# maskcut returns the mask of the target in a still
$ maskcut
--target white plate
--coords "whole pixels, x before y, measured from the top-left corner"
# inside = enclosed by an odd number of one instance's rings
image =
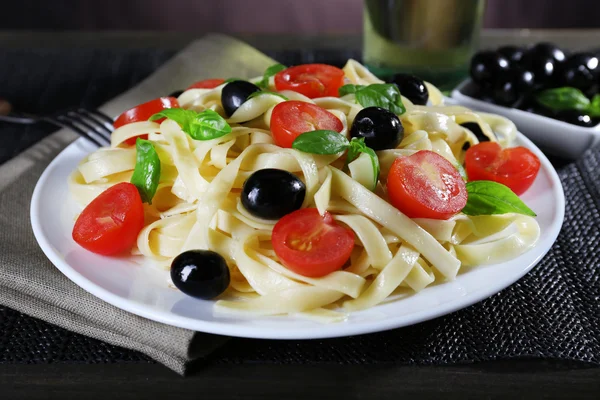
[[[473,98],[463,93],[463,89],[470,84],[471,80],[464,80],[452,93],[453,102],[475,110],[479,110],[505,116],[515,123],[518,129],[527,136],[537,145],[545,151],[566,158],[575,159],[582,155],[586,150],[600,143],[600,125],[586,128],[514,108],[508,108]]]
[[[167,286],[165,276],[147,267],[143,267],[125,258],[118,259],[99,256],[83,250],[70,238],[75,212],[78,208],[70,198],[67,185],[67,177],[83,157],[93,149],[82,138],[71,144],[47,167],[36,185],[31,204],[31,221],[35,236],[45,254],[68,278],[87,291],[115,306],[146,318],[167,324],[198,331],[233,336],[276,339],[310,339],[345,336],[375,332],[409,325],[441,316],[468,306],[492,295],[512,284],[537,264],[554,243],[563,222],[564,210],[564,196],[561,184],[555,171],[545,156],[528,140],[520,134],[518,141],[533,151],[541,159],[541,170],[534,184],[523,197],[526,203],[539,214],[537,218],[541,228],[541,237],[536,247],[510,262],[475,268],[459,275],[454,281],[429,287],[414,295],[379,305],[371,309],[351,314],[346,323],[322,324],[292,317],[242,318],[214,315],[212,302],[191,298]]]

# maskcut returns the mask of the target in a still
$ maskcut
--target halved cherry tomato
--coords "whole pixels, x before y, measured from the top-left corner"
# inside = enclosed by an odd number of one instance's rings
[[[278,146],[286,148],[291,148],[293,142],[300,134],[311,131],[318,130],[333,130],[340,133],[343,129],[343,125],[339,118],[323,108],[310,103],[299,101],[284,101],[275,106],[272,112],[270,123],[270,127],[274,141]]]
[[[336,67],[324,64],[305,64],[288,68],[276,74],[274,78],[275,86],[278,91],[285,90],[291,90],[302,94],[310,98],[326,97],[328,96],[339,97],[338,90],[344,83],[344,71]]]
[[[75,223],[72,234],[73,239],[82,247],[92,252],[103,255],[113,255],[121,253],[132,248],[137,241],[137,237],[144,225],[144,213],[142,201],[137,189],[133,184],[125,182],[113,186],[106,190],[93,200],[82,212]]]
[[[468,149],[465,156],[465,165],[468,178],[470,181],[481,180],[490,180],[503,184],[511,189],[515,194],[519,195],[523,193],[531,186],[537,175],[540,168],[540,161],[537,156],[525,147],[518,147],[502,149],[498,143],[494,142],[482,142]]]
[[[349,258],[354,246],[354,232],[337,224],[329,212],[321,216],[316,208],[307,208],[295,211],[281,218],[275,225],[272,235],[272,244],[275,252],[282,263],[289,269],[301,275],[311,277],[320,277],[340,269]]]
[[[115,129],[130,123],[144,121],[148,120],[154,114],[168,108],[180,108],[179,104],[176,98],[172,97],[161,97],[139,105],[128,110],[123,113],[117,118],[113,124]],[[125,141],[126,145],[135,145],[136,136]],[[142,139],[147,139],[147,135],[141,135]],[[160,123],[163,119],[156,121]]]
[[[467,195],[466,186],[457,169],[446,159],[433,151],[422,150],[410,156],[397,158],[390,169],[387,181],[387,187],[390,203],[410,218],[420,218],[447,219],[459,212],[463,209],[467,201]]]
[[[216,78],[214,79],[208,79],[200,81],[197,82],[188,87],[186,90],[193,89],[200,89],[202,88],[207,89],[211,89],[216,87],[220,85],[225,82],[225,79]]]

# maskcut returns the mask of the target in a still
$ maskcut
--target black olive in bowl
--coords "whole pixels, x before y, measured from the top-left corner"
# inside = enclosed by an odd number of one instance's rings
[[[552,84],[556,79],[561,65],[565,60],[565,53],[555,45],[550,43],[539,43],[526,51],[521,60],[520,65],[527,70],[532,71],[536,78],[536,83],[543,84]]]
[[[495,51],[483,51],[477,53],[472,57],[470,67],[470,75],[473,81],[483,86],[491,85],[503,77],[504,74],[508,73],[510,66],[508,59]]]

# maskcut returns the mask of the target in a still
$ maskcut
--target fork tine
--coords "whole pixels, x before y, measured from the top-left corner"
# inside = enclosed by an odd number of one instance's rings
[[[60,119],[51,117],[42,117],[39,119],[57,126],[69,129],[100,147],[104,146],[102,143],[75,124],[68,120],[65,121]]]
[[[110,134],[106,128],[94,120],[89,120],[84,116],[74,112],[70,111],[65,114],[59,115],[55,117],[61,122],[69,121],[71,124],[76,125],[86,131],[89,136],[92,136],[92,133],[100,139],[100,141],[104,143],[104,145],[110,145]]]
[[[95,130],[102,138],[110,142],[110,138],[112,133],[112,130],[108,128],[105,124],[94,117],[90,114],[86,112],[86,110],[81,109],[76,112],[71,110],[66,113],[66,116],[79,123],[85,126],[86,128]]]
[[[104,122],[105,126],[112,131],[114,130],[113,123],[113,119],[108,116],[102,112],[98,110],[94,109],[89,109],[79,108],[78,111],[81,112],[91,115],[92,115],[98,118],[103,122]]]

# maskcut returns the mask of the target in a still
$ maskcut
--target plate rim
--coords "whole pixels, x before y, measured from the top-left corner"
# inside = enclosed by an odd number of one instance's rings
[[[238,337],[282,340],[286,339],[301,340],[320,339],[350,336],[379,332],[411,325],[446,315],[479,302],[512,285],[535,267],[553,246],[564,222],[565,204],[564,191],[556,170],[538,147],[522,134],[518,133],[517,140],[534,152],[540,159],[543,169],[547,171],[550,179],[557,212],[553,215],[552,223],[548,229],[551,240],[549,245],[526,267],[501,284],[489,285],[471,292],[466,296],[460,296],[448,302],[407,315],[403,315],[377,320],[355,321],[348,325],[344,322],[325,325],[307,335],[305,330],[298,331],[291,329],[266,329],[260,326],[240,326],[223,322],[215,322],[190,318],[155,309],[147,305],[133,300],[120,297],[88,279],[74,269],[64,260],[64,256],[53,246],[43,232],[39,210],[41,203],[41,192],[53,169],[60,164],[61,156],[72,147],[85,142],[83,138],[77,139],[62,150],[47,166],[37,182],[30,202],[30,219],[35,238],[45,255],[60,272],[85,291],[118,308],[144,318],[169,325],[190,330],[214,334]]]

